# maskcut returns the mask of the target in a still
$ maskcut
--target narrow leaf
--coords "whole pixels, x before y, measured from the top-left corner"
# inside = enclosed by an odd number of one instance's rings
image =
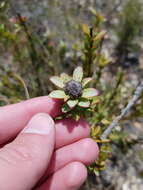
[[[77,104],[81,107],[88,108],[90,105],[90,101],[81,101]]]
[[[78,114],[74,114],[76,115],[72,115],[72,116],[75,121],[79,121],[80,119],[80,115]]]
[[[50,81],[58,87],[61,88],[65,87],[64,86],[64,84],[61,78],[57,76],[54,76],[50,78]]]
[[[88,35],[90,35],[90,30],[88,26],[89,25],[83,24],[82,27],[83,32]]]
[[[82,84],[83,87],[85,87],[88,83],[92,81],[92,78],[88,77],[90,78],[87,78],[83,79]]]
[[[65,113],[69,112],[71,110],[69,106],[67,104],[67,103],[63,105],[62,108],[62,112]]]
[[[93,135],[95,136],[99,135],[100,132],[101,134],[101,127],[99,126],[97,126],[93,128]]]
[[[78,100],[69,100],[67,103],[70,108],[74,108],[78,103]]]
[[[53,91],[48,95],[52,98],[62,99],[66,98],[66,95],[64,91],[60,90],[55,90]]]
[[[3,1],[2,3],[1,1],[0,8],[4,8],[4,7],[6,4],[7,3]]]
[[[93,88],[86,88],[88,89],[84,89],[83,92],[82,97],[86,98],[90,98],[96,96],[100,95],[99,94],[99,91]]]
[[[101,31],[93,40],[95,41],[100,40],[108,33],[105,31]]]
[[[76,68],[73,73],[73,80],[78,81],[76,82],[81,82],[83,77],[83,71],[82,66],[81,68],[80,66]]]
[[[109,125],[110,123],[110,121],[106,119],[102,119],[101,122],[102,123],[106,125]]]
[[[60,75],[63,82],[65,83],[71,80],[71,77],[65,73],[61,73],[61,75]]]

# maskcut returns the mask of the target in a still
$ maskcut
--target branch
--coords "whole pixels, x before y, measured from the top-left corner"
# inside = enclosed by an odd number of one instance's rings
[[[11,75],[17,79],[22,85],[24,87],[25,95],[27,100],[30,99],[30,95],[29,94],[28,89],[25,82],[22,78],[22,77],[15,73],[11,73]]]
[[[107,138],[112,131],[117,125],[121,119],[125,116],[136,103],[141,96],[142,96],[143,92],[143,79],[137,87],[132,98],[124,109],[122,109],[120,115],[115,118],[112,122],[103,133],[101,136],[101,138],[102,140]]]

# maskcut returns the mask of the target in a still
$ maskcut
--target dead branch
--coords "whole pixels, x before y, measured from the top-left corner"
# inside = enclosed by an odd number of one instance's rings
[[[114,128],[116,127],[120,120],[124,119],[123,118],[130,110],[136,103],[143,94],[143,79],[137,87],[135,91],[133,96],[125,108],[122,109],[120,115],[115,118],[112,122],[103,133],[101,137],[102,140],[107,138]]]

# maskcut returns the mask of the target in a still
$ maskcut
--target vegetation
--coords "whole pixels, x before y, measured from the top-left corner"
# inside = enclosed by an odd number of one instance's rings
[[[16,12],[14,16],[10,18],[8,15],[8,11],[10,7],[9,3],[5,1],[0,2],[0,56],[5,57],[5,64],[0,64],[0,106],[18,102],[22,100],[38,96],[46,95],[53,91],[54,87],[50,81],[51,76],[60,75],[60,73],[66,73],[71,74],[76,67],[79,66],[83,67],[83,73],[84,77],[93,78],[89,87],[98,89],[100,92],[100,96],[94,97],[93,106],[94,112],[89,112],[85,115],[87,118],[91,126],[91,137],[101,146],[99,159],[89,167],[89,171],[99,174],[101,170],[105,169],[105,163],[111,154],[112,150],[111,144],[114,142],[123,146],[134,145],[134,140],[130,138],[130,143],[128,143],[128,134],[124,134],[121,130],[114,129],[108,139],[101,140],[101,136],[105,130],[113,120],[127,104],[134,92],[135,88],[131,86],[126,88],[126,76],[128,71],[121,68],[121,61],[125,61],[124,57],[131,51],[137,52],[138,49],[134,39],[140,36],[142,28],[142,7],[139,1],[133,1],[129,0],[124,7],[119,17],[120,26],[116,33],[119,40],[117,47],[116,45],[117,56],[119,63],[114,72],[112,73],[113,59],[105,49],[104,44],[108,37],[106,30],[105,32],[106,21],[105,17],[92,8],[90,11],[92,12],[92,27],[89,27],[86,23],[75,26],[76,33],[79,33],[79,39],[71,45],[69,47],[62,39],[58,42],[49,35],[40,37],[37,33],[34,32],[33,28],[29,23],[27,18]],[[143,117],[143,111],[142,107],[143,103],[143,95],[133,110],[125,117],[129,120],[138,117]],[[72,106],[74,102],[70,102],[70,106]],[[66,56],[70,53],[70,57]]]

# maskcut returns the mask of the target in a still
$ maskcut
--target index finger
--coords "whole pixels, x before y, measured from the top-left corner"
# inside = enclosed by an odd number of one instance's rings
[[[37,113],[42,112],[47,113],[53,117],[54,117],[60,113],[60,110],[62,102],[58,100],[49,98],[48,96],[44,96],[42,97],[34,98],[23,102],[11,105],[5,106],[0,108],[0,144],[2,144],[9,140],[18,134],[25,125],[26,127],[27,122],[29,121],[31,117]]]

